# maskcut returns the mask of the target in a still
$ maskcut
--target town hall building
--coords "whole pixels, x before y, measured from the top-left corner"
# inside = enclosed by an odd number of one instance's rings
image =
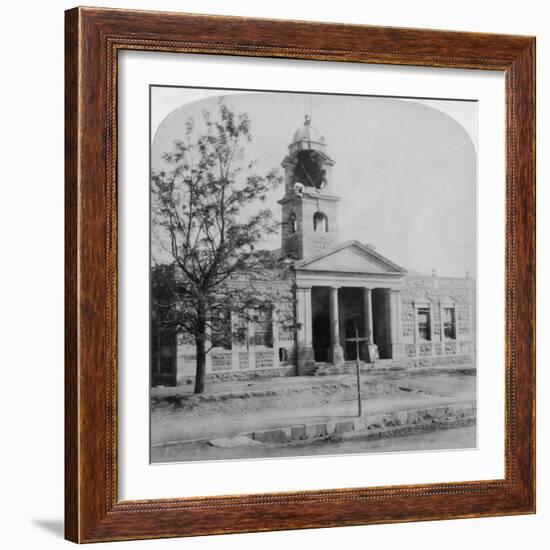
[[[303,125],[295,132],[282,163],[285,179],[284,194],[278,202],[281,208],[281,248],[273,253],[275,263],[290,268],[291,277],[273,280],[282,295],[286,295],[293,319],[292,328],[280,321],[276,303],[271,310],[258,312],[254,319],[246,323],[246,339],[216,339],[216,334],[211,334],[212,349],[207,356],[207,379],[225,379],[264,376],[316,375],[343,372],[354,367],[358,351],[362,367],[438,365],[473,361],[476,347],[475,281],[469,278],[445,277],[412,273],[377,252],[373,246],[356,240],[341,242],[339,235],[339,185],[331,175],[335,162],[329,155],[327,144],[306,115]],[[183,336],[164,332],[152,335],[152,384],[187,384],[193,379],[196,367],[195,346]],[[227,323],[237,322],[229,316]]]

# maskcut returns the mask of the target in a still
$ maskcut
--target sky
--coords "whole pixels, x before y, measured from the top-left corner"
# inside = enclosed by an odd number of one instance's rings
[[[311,115],[311,124],[326,140],[328,154],[335,162],[332,172],[332,188],[340,197],[338,222],[340,241],[355,240],[373,245],[379,253],[408,270],[429,274],[434,270],[441,276],[462,276],[476,273],[477,123],[477,102],[430,100],[380,97],[276,92],[250,92],[173,87],[153,87],[151,91],[151,170],[167,169],[161,154],[173,150],[173,141],[183,135],[186,120],[191,116],[200,126],[203,110],[215,110],[220,96],[226,96],[226,103],[237,111],[247,113],[251,121],[252,142],[247,145],[246,157],[257,161],[256,171],[262,174],[276,167],[284,174],[280,165],[287,152],[294,133],[303,123],[305,114]],[[282,216],[277,201],[285,193],[282,185],[269,195],[267,203],[278,220]],[[281,247],[280,235],[273,235],[262,244],[267,250]]]

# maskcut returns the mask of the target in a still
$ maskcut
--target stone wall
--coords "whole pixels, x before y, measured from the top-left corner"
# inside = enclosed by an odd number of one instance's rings
[[[301,218],[302,228],[302,258],[312,258],[326,251],[339,243],[339,237],[337,213],[337,206],[338,202],[333,198],[326,198],[321,194],[313,198],[304,196],[302,200]],[[328,223],[328,231],[324,231],[320,228],[314,230],[314,216],[317,212],[321,212],[327,217]]]
[[[214,348],[207,353],[206,362],[206,379],[240,379],[264,374],[269,376],[288,375],[295,372],[296,352],[294,321],[294,278],[291,276],[287,278],[274,277],[273,280],[254,284],[261,289],[261,284],[266,285],[280,297],[275,303],[272,326],[273,338],[272,346],[259,346],[254,344],[253,333],[253,323],[232,316],[232,332],[234,336],[230,349]],[[196,368],[196,352],[192,336],[181,334],[178,338],[177,369],[177,383],[182,384],[194,379]],[[242,327],[246,335],[243,341],[236,337],[236,327]],[[247,282],[243,279],[233,279],[230,284],[237,286]]]
[[[429,276],[417,276],[407,275],[404,280],[401,296],[401,339],[403,354],[405,358],[440,356],[474,355],[476,350],[476,327],[475,323],[476,311],[475,281],[468,278],[460,278]],[[419,307],[428,308],[430,313],[430,336],[428,340],[420,339],[415,320],[415,309]],[[446,307],[453,307],[455,314],[455,338],[447,338],[442,333],[441,310]]]
[[[428,361],[440,358],[450,361],[454,359],[462,361],[475,355],[476,347],[475,281],[470,279],[406,275],[401,292],[401,330],[398,357],[412,365],[419,361]],[[207,355],[206,373],[208,379],[235,379],[259,376],[274,376],[295,374],[297,353],[295,327],[296,312],[294,279],[291,275],[286,279],[276,277],[263,283],[276,291],[282,299],[276,301],[276,312],[273,318],[273,346],[258,346],[254,344],[252,323],[245,320],[240,323],[248,336],[245,340],[233,341],[230,349],[214,348]],[[179,335],[176,361],[177,383],[187,383],[194,378],[196,369],[196,355],[194,341],[189,335]],[[431,317],[431,339],[427,341],[416,338],[415,309],[419,305],[429,308]],[[440,302],[448,307],[452,305],[455,309],[456,339],[445,339],[441,329]],[[235,279],[230,283],[235,285],[246,284],[243,279]],[[232,317],[233,329],[241,321]]]
[[[297,258],[302,257],[303,249],[303,234],[302,230],[303,224],[302,206],[300,201],[296,198],[291,199],[282,203],[282,223],[281,227],[282,237],[282,254]],[[295,223],[293,227],[291,222],[292,216],[294,216]]]

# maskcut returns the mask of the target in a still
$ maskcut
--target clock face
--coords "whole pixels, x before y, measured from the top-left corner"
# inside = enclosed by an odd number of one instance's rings
[[[313,187],[320,190],[326,183],[326,172],[319,156],[315,151],[307,150],[303,150],[298,153],[295,171],[295,182],[300,182],[306,187]]]

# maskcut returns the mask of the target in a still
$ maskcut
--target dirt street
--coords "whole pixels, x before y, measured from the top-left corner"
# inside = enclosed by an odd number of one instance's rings
[[[152,393],[151,442],[153,446],[218,437],[230,437],[246,432],[338,418],[354,418],[357,413],[357,392],[354,375],[340,375],[323,377],[287,377],[262,381],[238,382],[214,385],[210,388],[210,393],[199,396],[192,395],[186,388],[155,388]],[[368,374],[362,375],[363,410],[365,414],[470,402],[474,403],[476,399],[476,379],[474,370],[465,368],[450,370],[425,370]],[[180,460],[191,459],[182,456]]]

